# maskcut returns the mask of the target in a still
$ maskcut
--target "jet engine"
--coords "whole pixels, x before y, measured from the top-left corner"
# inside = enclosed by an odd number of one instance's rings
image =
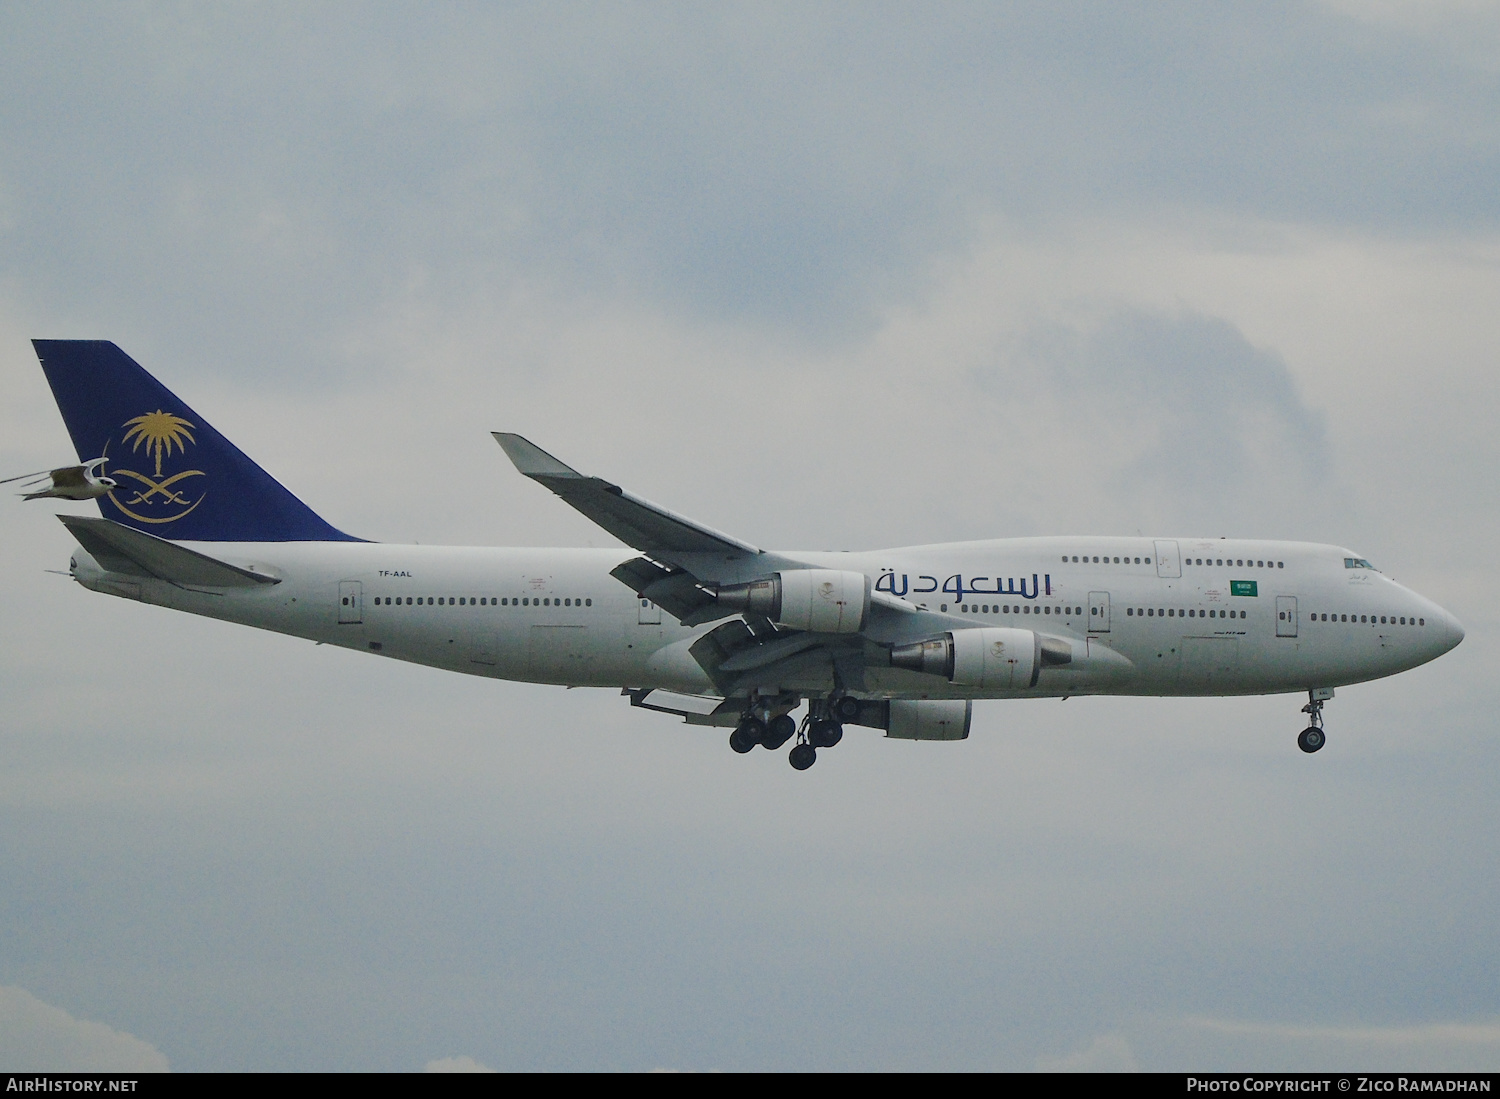
[[[985,690],[1025,689],[1036,686],[1042,666],[1068,664],[1072,659],[1072,646],[1059,638],[1043,638],[1031,630],[992,627],[958,630],[927,640],[894,648],[891,653],[891,666],[941,676],[956,685]]]
[[[850,634],[863,630],[869,618],[871,599],[871,581],[864,573],[814,569],[781,572],[768,579],[720,588],[717,593],[718,602],[727,609],[760,615],[788,628],[820,633]]]
[[[973,702],[968,700],[893,700],[889,704],[888,718],[886,728],[888,737],[913,740],[937,741],[966,739],[969,734],[972,717]]]
[[[856,712],[852,716],[840,713],[843,723],[885,730],[889,738],[930,741],[952,741],[966,739],[969,734],[972,715],[972,700],[857,700],[852,696],[845,696],[842,703],[846,706],[853,704]]]

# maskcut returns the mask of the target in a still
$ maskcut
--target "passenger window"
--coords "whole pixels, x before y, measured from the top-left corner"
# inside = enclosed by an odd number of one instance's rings
[[[591,608],[592,603],[592,599],[590,598],[586,600],[586,606],[590,606]]]

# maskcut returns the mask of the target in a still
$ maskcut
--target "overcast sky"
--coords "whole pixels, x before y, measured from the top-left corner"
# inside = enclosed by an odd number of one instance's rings
[[[803,775],[777,753],[731,754],[722,735],[631,710],[614,693],[495,683],[348,653],[88,593],[58,575],[73,543],[45,506],[0,498],[0,1066],[246,1069],[1500,1068],[1499,583],[1488,563],[1500,532],[1500,12],[1485,3],[1363,1],[1315,4],[884,5],[5,5],[0,8],[0,477],[73,459],[29,338],[112,338],[337,527],[377,540],[500,545],[611,545],[608,537],[509,467],[487,432],[517,430],[569,462],[761,546],[824,549],[1054,533],[1298,538],[1343,544],[1460,616],[1468,640],[1431,666],[1337,693],[1323,753],[1297,752],[1301,698],[981,702],[967,743],[908,745],[856,730]]]

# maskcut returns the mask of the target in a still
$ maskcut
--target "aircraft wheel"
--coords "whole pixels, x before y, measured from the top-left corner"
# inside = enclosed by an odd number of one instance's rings
[[[813,723],[809,731],[808,741],[813,748],[830,748],[836,745],[841,741],[843,734],[842,726],[836,721],[828,720],[820,720]]]
[[[796,733],[796,721],[790,715],[784,714],[772,719],[767,725],[765,733],[760,742],[768,749],[773,750],[779,749],[783,745]]]
[[[816,751],[810,744],[798,744],[792,748],[789,754],[789,761],[792,767],[800,771],[804,771],[811,767],[816,761]]]
[[[859,703],[857,699],[847,696],[840,698],[834,708],[834,716],[841,722],[845,723],[854,722],[859,715]]]
[[[1322,729],[1316,726],[1308,726],[1298,737],[1297,744],[1304,753],[1315,753],[1323,747],[1326,741],[1326,737]]]
[[[731,734],[729,740],[730,747],[737,753],[742,754],[748,753],[761,743],[765,735],[766,729],[765,725],[757,719],[751,718],[742,722]]]

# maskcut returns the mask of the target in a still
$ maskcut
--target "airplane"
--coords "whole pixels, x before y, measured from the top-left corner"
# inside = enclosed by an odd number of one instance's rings
[[[1300,750],[1313,754],[1326,743],[1322,710],[1336,688],[1388,676],[1429,662],[1460,644],[1464,627],[1444,608],[1388,578],[1356,551],[1315,543],[1216,538],[1063,536],[997,539],[852,552],[771,551],[703,525],[565,464],[518,434],[493,433],[517,471],[551,491],[630,549],[451,547],[378,543],[350,536],[327,523],[115,345],[106,341],[34,340],[34,347],[79,456],[100,454],[111,485],[96,501],[101,516],[58,515],[78,543],[68,573],[89,590],[460,673],[543,684],[617,688],[631,705],[730,731],[729,746],[740,754],[792,744],[788,762],[804,771],[853,724],[907,740],[954,741],[969,737],[975,700],[1093,695],[1226,696],[1307,692]]]

